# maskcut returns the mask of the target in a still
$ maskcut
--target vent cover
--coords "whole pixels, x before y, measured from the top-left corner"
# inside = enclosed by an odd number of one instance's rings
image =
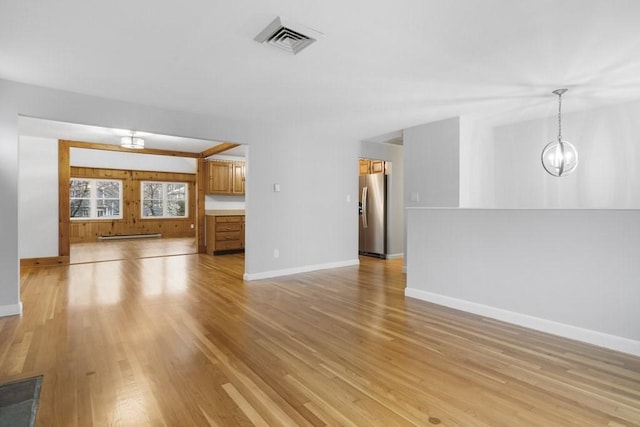
[[[316,41],[323,34],[309,28],[290,22],[285,22],[282,18],[278,17],[273,21],[261,33],[256,36],[254,40],[274,46],[286,51],[292,54],[296,54]]]

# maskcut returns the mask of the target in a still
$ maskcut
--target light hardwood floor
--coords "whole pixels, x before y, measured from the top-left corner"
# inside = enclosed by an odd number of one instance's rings
[[[302,426],[306,425],[383,426],[475,425],[538,426],[640,425],[640,359],[403,297],[405,280],[399,260],[361,259],[361,265],[254,282],[242,282],[243,255],[212,256],[199,254],[25,269],[22,274],[23,316],[0,318],[0,382],[44,374],[37,426],[156,426]]]
[[[70,263],[72,264],[141,258],[193,254],[198,252],[195,238],[139,238],[135,239],[105,240],[96,242],[86,243],[74,243],[70,245]]]

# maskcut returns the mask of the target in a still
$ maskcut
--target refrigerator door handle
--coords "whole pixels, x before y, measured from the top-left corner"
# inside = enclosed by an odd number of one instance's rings
[[[362,224],[363,228],[368,228],[368,224],[367,220],[368,216],[367,203],[368,187],[364,186],[362,190]]]

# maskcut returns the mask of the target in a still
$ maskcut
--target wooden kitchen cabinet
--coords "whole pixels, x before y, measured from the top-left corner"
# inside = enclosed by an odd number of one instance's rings
[[[244,195],[245,191],[245,162],[220,160],[212,160],[207,162],[207,167],[206,194],[231,195]]]
[[[381,160],[359,159],[359,175],[373,174],[382,173],[386,173],[385,161]]]
[[[206,216],[206,240],[207,252],[215,255],[219,254],[244,251],[244,225],[245,221],[243,215],[230,215],[226,216]]]
[[[229,162],[215,161],[207,161],[207,179],[206,194],[221,194],[230,193],[232,176]]]
[[[359,175],[365,175],[370,173],[370,161],[366,159],[359,159]]]
[[[237,195],[243,195],[245,192],[245,166],[244,162],[234,162],[232,165],[232,177],[231,190],[232,194]]]
[[[371,166],[370,173],[374,174],[379,173],[384,173],[385,171],[385,162],[381,160],[371,160]]]

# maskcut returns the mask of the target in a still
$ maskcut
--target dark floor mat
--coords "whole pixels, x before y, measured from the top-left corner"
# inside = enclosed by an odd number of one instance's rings
[[[35,377],[0,385],[0,427],[34,427],[42,379],[42,376]]]

